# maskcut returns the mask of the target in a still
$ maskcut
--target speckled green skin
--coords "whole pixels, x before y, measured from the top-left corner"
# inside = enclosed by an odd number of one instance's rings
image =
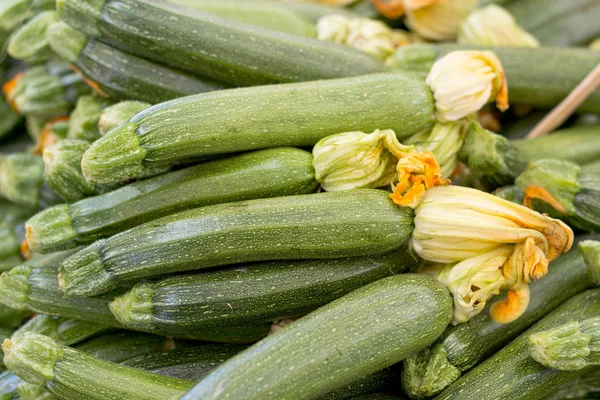
[[[60,273],[61,287],[67,295],[87,296],[104,292],[122,281],[164,274],[246,262],[295,259],[338,258],[379,254],[399,248],[407,241],[413,229],[412,209],[397,206],[389,198],[389,193],[381,190],[365,189],[359,190],[313,194],[229,203],[197,208],[158,219],[118,234],[108,239],[98,241],[63,262]]]
[[[574,319],[583,319],[600,315],[600,289],[591,289],[573,297],[567,301],[493,356],[461,378],[439,395],[435,400],[459,400],[463,399],[494,400],[537,400],[551,393],[560,386],[583,372],[577,371],[572,372],[549,369],[543,366],[530,357],[528,352],[529,336],[533,333],[559,326]]]
[[[27,224],[31,230],[29,244],[33,251],[44,253],[72,247],[116,234],[151,220],[191,208],[235,201],[310,193],[316,191],[317,187],[311,154],[303,150],[290,148],[275,148],[248,153],[202,164],[134,183],[107,193],[66,205],[57,206],[43,211],[29,220]]]
[[[452,310],[451,299],[446,289],[436,281],[426,277],[407,274],[381,279],[332,302],[270,336],[223,364],[185,395],[181,400],[212,399],[309,399],[350,383],[360,377],[391,365],[432,343],[450,321]]]
[[[402,74],[380,74],[332,80],[225,90],[191,96],[156,105],[134,116],[129,123],[117,128],[92,145],[83,157],[82,168],[87,179],[100,183],[110,183],[138,176],[147,170],[202,156],[282,146],[311,146],[328,135],[351,131],[371,132],[377,129],[393,129],[400,139],[419,132],[432,122],[434,104],[431,92],[425,84]]]
[[[404,272],[420,262],[405,246],[384,255],[353,258],[294,261],[280,261],[242,265],[232,269],[168,278],[154,284],[139,284],[121,298],[126,299],[136,298],[135,304],[119,299],[111,303],[111,309],[117,318],[126,326],[131,325],[146,330],[158,329],[164,332],[183,333],[193,332],[202,327],[228,325],[248,322],[279,319],[291,316],[304,315],[364,285],[387,276]],[[136,296],[138,287],[153,294],[140,297]]]
[[[71,345],[82,341],[98,334],[102,332],[114,328],[97,323],[75,319],[70,319],[41,314],[38,314],[25,323],[23,326],[13,333],[12,338],[17,338],[28,332],[32,332],[42,334],[50,337],[59,344],[66,345]]]
[[[248,86],[274,83],[293,82],[361,75],[384,71],[384,65],[369,55],[351,47],[274,31],[217,17],[210,14],[163,2],[123,0],[95,0],[92,7],[88,6],[89,0],[62,0],[57,3],[57,10],[60,17],[74,27],[124,51],[165,64],[236,86]]]

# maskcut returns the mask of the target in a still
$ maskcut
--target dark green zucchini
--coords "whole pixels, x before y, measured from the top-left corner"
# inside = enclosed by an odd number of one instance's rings
[[[78,350],[64,346],[60,346],[48,337],[33,333],[29,333],[13,341],[5,341],[3,345],[7,367],[18,376],[30,383],[44,386],[49,392],[64,400],[98,399],[159,400],[176,399],[194,383],[190,381],[167,377],[136,369],[122,366],[102,360]]]
[[[582,375],[577,377],[562,385],[551,394],[543,398],[543,400],[573,400],[596,399],[600,397],[600,368],[595,368],[597,369],[585,373]]]
[[[292,316],[304,315],[366,284],[384,277],[404,272],[418,265],[421,261],[409,251],[408,245],[387,254],[367,257],[317,260],[281,261],[240,265],[235,268],[170,278],[154,283],[139,283],[127,293],[115,299],[110,306],[112,312],[124,326],[149,331],[157,329],[163,332],[186,334],[208,326],[216,326],[274,320]]]
[[[399,248],[407,241],[413,230],[412,209],[395,206],[386,191],[366,189],[350,191],[333,192],[229,203],[197,208],[152,221],[106,239],[98,241],[62,262],[59,278],[61,287],[68,296],[88,296],[104,292],[114,287],[118,282],[165,274],[255,261],[339,258],[380,254]]]
[[[289,82],[296,82],[350,76],[355,76],[384,71],[384,65],[365,53],[345,46],[270,30],[217,17],[213,15],[164,2],[148,0],[96,0],[91,7],[86,0],[60,0],[57,4],[58,14],[66,23],[87,34],[124,51],[235,86],[247,86]],[[154,31],[153,35],[143,34],[149,30]]]
[[[463,399],[494,400],[505,400],[517,398],[521,400],[538,400],[551,393],[560,386],[587,371],[563,371],[547,368],[540,364],[530,357],[528,349],[530,336],[534,333],[557,327],[574,319],[584,319],[598,316],[600,312],[600,289],[590,289],[569,299],[529,329],[484,362],[455,382],[437,397],[436,400],[459,400]]]
[[[428,56],[419,59],[414,63],[407,63],[410,67],[426,75],[436,58],[453,51],[464,49],[486,49],[491,50],[499,57],[506,75],[510,100],[511,104],[525,104],[541,108],[550,108],[555,106],[571,92],[600,61],[600,52],[581,48],[554,48],[550,47],[530,48],[508,47],[483,47],[449,44],[438,45],[417,45],[401,47],[397,51],[395,58],[399,61],[397,67],[404,69],[407,65],[406,60],[411,59],[411,53],[416,52],[421,55],[427,52]],[[600,89],[596,89],[578,109],[582,112],[600,113]]]
[[[176,69],[167,67],[134,55],[119,50],[95,40],[59,21],[48,29],[47,35],[54,50],[65,59],[72,63],[85,77],[88,82],[97,92],[118,100],[138,100],[154,104],[193,94],[222,89],[224,85],[208,79],[195,77]]]
[[[544,278],[530,284],[530,302],[524,314],[513,322],[506,324],[502,324],[492,321],[489,311],[493,301],[479,314],[467,323],[449,327],[433,347],[416,354],[406,361],[403,373],[403,388],[413,398],[423,398],[433,396],[444,389],[466,372],[490,357],[510,341],[554,309],[575,295],[587,289],[600,286],[600,241],[582,241],[579,246],[551,263],[548,274]]]
[[[450,321],[452,313],[452,303],[446,288],[432,279],[423,276],[406,274],[385,278],[365,286],[313,312],[263,340],[224,363],[196,385],[180,400],[240,398],[248,399],[281,398],[310,399],[347,385],[363,376],[390,366],[429,345],[440,335]]]
[[[377,129],[393,129],[400,140],[422,130],[432,122],[434,105],[431,91],[423,83],[401,74],[395,73],[322,81],[226,90],[190,96],[153,106],[140,113],[93,144],[83,157],[82,168],[87,180],[98,183],[112,183],[136,177],[149,169],[165,167],[191,158],[281,146],[310,147],[328,135],[351,131],[371,132]]]
[[[106,325],[87,321],[57,317],[40,314],[32,318],[18,330],[13,333],[12,338],[17,338],[23,335],[27,332],[31,332],[45,335],[50,337],[59,344],[68,345],[72,345],[113,328]]]
[[[311,154],[302,150],[290,148],[274,148],[235,156],[190,167],[131,184],[107,193],[73,203],[49,208],[36,215],[27,222],[29,246],[36,252],[44,253],[77,246],[124,231],[147,221],[192,208],[233,201],[301,194],[314,192],[317,188]],[[83,188],[89,185],[82,180]],[[69,182],[79,181],[71,178]]]
[[[24,310],[20,310],[9,307],[3,304],[0,304],[0,326],[7,328],[16,328],[22,324],[27,318],[31,316],[31,312]]]

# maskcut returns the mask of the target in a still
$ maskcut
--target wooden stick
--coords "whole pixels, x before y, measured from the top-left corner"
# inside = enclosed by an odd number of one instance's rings
[[[598,64],[577,86],[568,96],[547,115],[527,134],[526,139],[531,139],[548,134],[562,124],[600,85],[600,64]]]

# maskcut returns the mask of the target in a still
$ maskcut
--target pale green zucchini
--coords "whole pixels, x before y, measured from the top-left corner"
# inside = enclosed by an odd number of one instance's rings
[[[435,400],[460,400],[464,399],[493,400],[505,400],[517,398],[521,400],[538,400],[551,393],[561,385],[571,380],[586,371],[563,371],[547,368],[540,364],[530,357],[528,349],[529,337],[535,333],[559,326],[574,319],[584,319],[598,316],[600,312],[600,289],[592,289],[572,297],[564,303],[483,363],[472,370],[454,383],[438,396]]]
[[[98,124],[99,131],[101,136],[105,135],[113,129],[124,123],[136,114],[151,106],[151,104],[138,101],[122,101],[105,108],[100,117]]]
[[[219,17],[253,25],[259,26],[277,31],[308,37],[316,37],[316,31],[315,27],[311,21],[297,13],[292,11],[284,5],[273,2],[250,0],[241,1],[237,0],[221,0],[217,1],[209,0],[167,0],[170,2],[201,11],[213,14]]]
[[[313,312],[263,340],[221,365],[186,394],[180,400],[240,398],[248,399],[281,398],[310,399],[347,385],[365,375],[390,366],[432,343],[442,332],[450,321],[452,313],[451,299],[446,289],[436,281],[426,277],[415,275],[398,275],[382,279],[365,286]]]
[[[551,263],[548,274],[543,278],[530,284],[530,302],[525,313],[516,320],[507,324],[500,324],[492,320],[489,312],[491,305],[496,301],[491,301],[484,311],[466,323],[448,328],[437,342],[430,348],[414,355],[405,361],[402,380],[404,390],[413,398],[424,398],[433,396],[442,391],[466,372],[490,357],[518,335],[573,296],[587,289],[600,286],[600,242],[588,240],[581,242],[579,246]]]
[[[131,184],[98,196],[46,209],[27,221],[29,247],[36,252],[44,253],[74,247],[116,234],[151,220],[191,208],[234,201],[309,193],[316,191],[317,187],[311,154],[303,150],[290,148],[273,148],[239,155],[190,167]],[[69,179],[69,182],[80,182],[83,188],[88,188],[88,183],[81,179]],[[68,193],[78,193],[77,189]],[[66,146],[59,143],[58,148]]]
[[[127,293],[115,299],[110,306],[112,312],[124,326],[149,331],[154,329],[173,334],[189,334],[203,327],[238,324],[279,319],[287,317],[304,315],[366,284],[384,277],[404,272],[418,265],[421,261],[409,251],[408,245],[386,254],[367,257],[317,260],[283,261],[239,265],[231,269],[168,278],[155,283],[139,283]]]
[[[48,337],[33,333],[29,333],[16,340],[4,342],[3,346],[7,366],[18,376],[30,383],[44,386],[49,392],[64,400],[98,399],[159,400],[177,399],[193,382],[163,376],[140,370],[122,366],[102,360],[75,349],[64,346],[60,346]]]
[[[116,235],[108,239],[100,240],[65,260],[61,266],[59,278],[61,287],[68,296],[87,296],[102,293],[116,286],[118,282],[165,274],[255,261],[339,258],[380,254],[399,248],[407,241],[413,230],[412,209],[396,206],[389,197],[389,193],[382,190],[366,189],[360,190],[322,193],[229,203],[197,208],[152,221]]]
[[[392,74],[381,74],[332,80],[225,90],[185,97],[151,107],[131,118],[129,122],[114,130],[93,144],[83,157],[82,168],[87,180],[98,183],[113,183],[136,177],[148,169],[168,166],[174,163],[197,157],[281,146],[312,146],[325,136],[350,131],[372,132],[376,129],[393,129],[400,140],[421,131],[432,122],[434,105],[431,92],[423,83],[401,74]]]
[[[97,39],[127,52],[235,86],[248,86],[288,82],[297,82],[368,74],[385,71],[385,66],[370,55],[349,47],[275,31],[222,18],[206,13],[164,2],[144,0],[96,0],[92,6],[85,0],[60,0],[57,4],[57,11],[60,18],[73,27]],[[143,34],[148,30],[154,30],[154,35]]]
[[[48,26],[57,21],[58,19],[55,11],[46,11],[37,15],[17,29],[11,37],[8,44],[7,51],[10,56],[14,58],[30,64],[45,62],[53,58],[55,54],[52,50],[45,36],[45,32]]]

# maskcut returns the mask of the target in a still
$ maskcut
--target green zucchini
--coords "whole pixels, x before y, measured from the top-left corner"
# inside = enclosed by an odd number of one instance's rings
[[[150,107],[150,104],[138,101],[122,101],[110,106],[106,107],[101,114],[98,124],[99,131],[101,136],[105,135],[113,129],[124,123],[136,114]]]
[[[12,334],[12,338],[19,338],[27,332],[31,332],[45,335],[50,337],[59,344],[68,345],[72,345],[113,328],[106,325],[87,321],[57,317],[40,314],[32,318],[20,328]]]
[[[593,257],[600,257],[600,241],[582,241],[579,246],[551,263],[548,274],[543,278],[530,284],[530,302],[524,314],[516,320],[507,324],[500,324],[493,321],[489,313],[493,301],[479,314],[467,323],[449,327],[432,348],[416,354],[405,362],[402,381],[404,389],[412,398],[430,397],[440,392],[466,372],[482,362],[499,350],[511,340],[524,331],[551,311],[575,295],[587,289],[600,286],[600,263]]]
[[[9,33],[24,21],[36,15],[41,12],[55,9],[55,1],[51,0],[3,0],[0,4],[0,30]]]
[[[31,312],[24,310],[18,310],[7,306],[3,304],[0,304],[0,326],[7,328],[16,328],[22,324],[27,318],[31,316]]]
[[[538,400],[551,393],[561,385],[571,380],[586,371],[563,371],[547,368],[540,364],[530,357],[528,349],[529,337],[535,333],[559,326],[574,319],[583,319],[598,316],[600,312],[600,289],[590,289],[571,298],[545,317],[498,352],[455,382],[437,397],[436,400],[449,400],[472,399],[476,398],[480,400],[505,400],[517,398],[521,400]]]
[[[478,123],[472,123],[469,128],[462,147],[458,154],[460,159],[468,166],[474,176],[478,178],[485,187],[492,188],[513,184],[516,178],[527,168],[528,164],[534,161],[544,159],[557,159],[569,161],[583,165],[598,159],[600,155],[600,125],[578,126],[557,131],[552,134],[530,140],[525,139],[510,141],[481,127]]]
[[[34,333],[30,333],[15,341],[6,341],[3,345],[7,366],[18,376],[30,383],[42,385],[51,393],[64,400],[99,399],[158,400],[177,399],[193,382],[163,376],[132,368],[122,366],[102,360],[75,349],[64,346],[60,346],[48,337]]]
[[[381,74],[333,80],[226,90],[191,96],[160,104],[143,111],[93,144],[83,157],[82,168],[87,179],[97,183],[112,183],[136,177],[150,168],[167,166],[190,158],[281,146],[312,146],[325,136],[347,131],[371,132],[377,129],[393,129],[400,140],[422,130],[433,121],[433,100],[431,92],[423,83],[401,74],[392,74]],[[167,115],[177,116],[168,119]]]
[[[562,400],[597,399],[600,395],[600,368],[585,373],[577,377],[562,385],[551,394],[543,398],[543,400]]]
[[[17,390],[21,400],[57,400],[57,398],[53,395],[47,391],[41,386],[22,381],[18,386]]]
[[[37,15],[16,30],[9,40],[7,51],[10,56],[14,58],[30,64],[42,63],[52,59],[55,55],[50,47],[45,35],[46,30],[49,25],[58,21],[58,19],[55,11],[46,11]]]
[[[214,267],[231,264],[257,261],[352,257],[379,254],[399,248],[407,241],[413,230],[412,209],[395,206],[386,191],[367,189],[274,198],[222,204],[193,209],[152,221],[106,239],[98,241],[64,261],[61,266],[59,278],[61,287],[68,296],[89,296],[107,291],[122,281],[170,273]]]
[[[520,25],[535,36],[543,46],[571,46],[586,43],[600,35],[600,28],[596,22],[600,16],[600,4],[594,0],[575,0],[565,1],[543,0],[529,0],[527,1],[512,1],[505,7]]]
[[[79,139],[92,142],[100,137],[98,125],[100,117],[104,108],[111,104],[110,102],[98,96],[90,95],[86,95],[78,98],[77,102],[74,109],[71,113],[69,119],[69,125],[67,137],[73,139]]]
[[[21,242],[24,237],[24,222],[32,212],[29,208],[16,205],[4,200],[0,200],[0,260],[2,260],[1,270],[11,269],[14,263],[19,264],[23,262],[20,253]],[[3,174],[0,170],[0,176]],[[0,160],[0,168],[2,163]],[[0,187],[2,186],[0,180]]]
[[[34,251],[43,253],[74,247],[127,230],[147,221],[192,208],[234,201],[316,192],[317,187],[311,154],[302,150],[290,148],[274,148],[235,156],[190,167],[131,184],[107,193],[73,203],[49,208],[30,219],[27,223],[29,245]],[[69,182],[80,182],[86,187],[83,182],[71,178]]]
[[[316,37],[316,31],[315,27],[311,21],[286,7],[283,5],[273,2],[249,0],[244,1],[232,0],[220,0],[216,2],[212,0],[167,0],[170,2],[201,11],[216,15],[216,16],[248,24],[259,26],[277,31],[308,37]]]
[[[115,299],[110,306],[115,317],[126,327],[148,331],[155,329],[172,334],[188,334],[203,327],[237,324],[279,319],[284,317],[304,315],[366,284],[382,278],[404,272],[421,263],[405,246],[390,253],[377,256],[337,259],[288,261],[280,261],[242,265],[225,270],[173,277],[153,283],[142,283],[135,286],[127,293]]]
[[[451,319],[452,305],[447,289],[437,282],[427,277],[406,274],[388,277],[367,285],[311,313],[265,339],[224,363],[196,385],[180,400],[240,398],[248,399],[281,398],[310,399],[351,383],[360,377],[390,366],[429,345],[441,334]]]
[[[345,46],[270,30],[217,17],[213,15],[164,2],[141,0],[97,0],[90,6],[87,0],[59,0],[57,4],[57,11],[61,19],[76,29],[124,51],[235,86],[249,86],[275,83],[296,82],[369,74],[385,70],[385,66],[374,58],[358,50]],[[153,35],[143,34],[148,30],[153,30]]]
[[[283,1],[278,2],[279,5],[297,13],[303,16],[316,24],[321,17],[333,14],[336,14],[346,16],[350,18],[357,18],[360,16],[346,8],[331,6],[322,3],[298,1],[295,0],[291,1]],[[266,0],[271,2],[274,0]]]
[[[397,67],[402,69],[408,66],[404,61],[411,58],[411,53],[417,52],[420,56],[428,52],[428,56],[418,58],[416,63],[407,63],[411,68],[427,74],[436,58],[456,50],[473,49],[484,49],[491,50],[499,57],[506,75],[510,100],[511,104],[525,104],[540,108],[550,108],[555,106],[571,92],[600,61],[600,52],[582,48],[553,48],[549,47],[531,48],[507,47],[484,47],[448,44],[438,45],[419,45],[407,46],[399,48],[394,57],[398,60]],[[596,89],[577,110],[583,112],[600,113],[600,89]]]
[[[135,56],[99,42],[72,28],[62,21],[48,28],[47,35],[53,49],[62,57],[75,65],[78,70],[86,77],[87,82],[101,94],[119,100],[138,100],[153,103],[157,103],[188,95],[221,89],[224,85],[211,80],[192,76],[176,69],[167,67],[140,57]]]

